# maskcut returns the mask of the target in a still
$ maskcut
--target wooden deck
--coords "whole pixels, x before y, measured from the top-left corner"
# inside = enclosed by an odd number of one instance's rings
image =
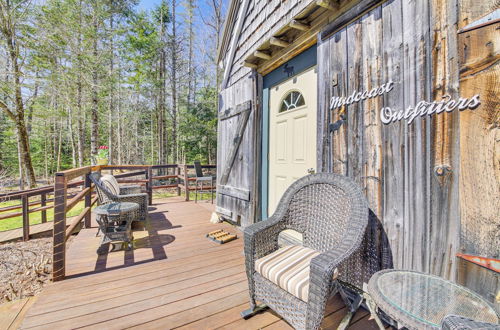
[[[0,329],[11,330],[18,329],[26,313],[32,305],[36,299],[36,297],[28,297],[30,298],[25,298],[6,303],[0,304]]]
[[[116,251],[97,258],[96,251],[100,238],[96,236],[96,228],[85,229],[73,239],[68,249],[67,279],[46,287],[25,315],[21,328],[73,329],[83,328],[120,329],[124,328],[153,329],[157,328],[210,329],[292,329],[289,325],[269,310],[245,321],[238,314],[248,306],[247,283],[242,252],[242,238],[223,245],[216,244],[204,237],[207,232],[222,228],[239,234],[238,229],[226,224],[210,224],[209,219],[214,206],[207,203],[184,202],[176,197],[156,203],[150,213],[152,219],[146,229],[133,232],[136,246],[131,252]],[[330,301],[323,327],[335,329],[347,310],[337,295]],[[351,329],[376,329],[375,322],[368,320],[368,312],[361,310],[354,316]]]

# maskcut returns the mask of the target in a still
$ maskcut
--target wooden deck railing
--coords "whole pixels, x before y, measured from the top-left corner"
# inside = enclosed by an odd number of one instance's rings
[[[144,186],[149,195],[149,200],[152,201],[152,191],[156,189],[160,189],[177,188],[177,195],[181,195],[181,191],[185,192],[186,200],[189,200],[189,191],[193,189],[183,183],[187,181],[184,177],[188,176],[187,183],[193,182],[195,179],[189,177],[189,173],[195,166],[187,164],[168,164],[166,165],[117,165],[95,166],[92,169],[99,170],[108,170],[112,172],[126,170],[132,170],[131,172],[121,173],[115,175],[120,183],[132,183]],[[0,221],[22,216],[23,241],[30,240],[30,234],[30,215],[31,213],[41,212],[41,223],[47,223],[47,211],[54,208],[54,185],[31,189],[0,194],[0,202],[17,200],[21,203],[0,208]],[[77,205],[82,196],[77,196],[77,194],[82,192],[78,190],[85,182],[80,179],[68,183],[67,186],[68,193],[67,198],[74,202],[67,211]],[[167,180],[174,181],[167,184],[159,185],[154,182],[159,180]],[[216,165],[201,165],[206,169],[215,169]],[[126,179],[132,177],[145,176],[141,179]],[[156,170],[157,174],[153,175]],[[78,169],[68,170],[73,171]]]
[[[186,193],[185,201],[189,201],[190,183],[196,178],[188,176],[190,171],[195,166],[186,164],[168,164],[164,165],[108,165],[78,168],[56,173],[54,188],[54,212],[53,247],[53,281],[63,280],[65,276],[66,243],[69,238],[82,223],[88,229],[91,225],[91,209],[97,200],[97,196],[92,198],[93,186],[88,175],[94,171],[110,171],[117,179],[119,183],[135,183],[144,187],[149,196],[149,202],[152,203],[153,189],[177,188],[177,194],[181,196],[181,189]],[[82,200],[84,200],[84,208],[78,216],[74,217],[69,225],[66,222],[67,213]],[[68,187],[80,187],[80,190],[68,198]],[[168,184],[153,185],[157,180],[171,180]],[[216,165],[201,165],[206,169],[215,169]],[[132,171],[127,173],[114,173],[123,170]],[[144,176],[144,178],[135,178],[138,176]]]
[[[37,212],[41,212],[41,223],[47,223],[47,211],[55,206],[53,204],[54,199],[49,197],[54,193],[54,186],[45,186],[39,188],[0,194],[0,202],[12,201],[19,200],[21,204],[8,206],[0,208],[0,221],[14,218],[22,216],[23,239],[28,241],[30,238],[30,214]],[[81,184],[81,182],[74,182],[67,186],[70,188],[74,188]],[[38,199],[34,201],[30,201],[30,199]],[[15,212],[4,213],[8,211],[13,211]]]
[[[89,166],[78,168],[56,173],[54,188],[54,213],[53,236],[53,281],[64,280],[65,271],[66,242],[76,228],[83,222],[88,229],[91,225],[91,208],[98,198],[94,197],[93,201],[91,197],[92,187],[91,182],[88,176],[92,171],[98,169]],[[80,214],[72,220],[71,224],[67,227],[66,218],[67,214],[82,198],[85,201],[84,208]],[[70,185],[72,180],[82,177],[86,179],[79,181],[82,190],[68,201],[68,185]]]

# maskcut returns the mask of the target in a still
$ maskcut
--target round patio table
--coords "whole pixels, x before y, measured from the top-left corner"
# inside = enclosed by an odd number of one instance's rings
[[[384,270],[377,273],[369,280],[368,287],[369,298],[373,301],[367,301],[373,315],[377,307],[399,324],[399,328],[404,327],[411,329],[440,329],[441,321],[448,315],[459,315],[473,320],[497,324],[498,316],[492,307],[480,296],[469,289],[437,276],[414,271],[392,270]]]
[[[99,225],[100,230],[102,234],[101,244],[97,251],[98,254],[102,254],[106,253],[103,246],[106,243],[114,241],[121,241],[126,243],[128,249],[132,249],[132,241],[133,239],[131,229],[131,224],[134,219],[134,213],[140,208],[139,204],[130,202],[116,202],[97,206],[93,211],[96,215],[96,220]]]

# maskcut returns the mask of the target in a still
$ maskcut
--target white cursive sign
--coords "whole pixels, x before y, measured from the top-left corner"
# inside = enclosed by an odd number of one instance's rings
[[[467,109],[476,109],[480,104],[479,95],[475,95],[470,98],[461,98],[457,101],[452,99],[450,95],[444,95],[443,100],[431,102],[423,101],[418,102],[415,107],[409,107],[405,110],[402,109],[398,111],[393,110],[388,107],[383,107],[380,112],[380,120],[385,124],[402,120],[403,119],[407,120],[410,125],[417,116],[422,117],[426,115],[440,114],[445,111],[450,112],[457,108],[461,111]]]
[[[350,105],[357,102],[378,96],[380,96],[393,90],[394,84],[392,80],[378,87],[373,88],[369,91],[366,90],[362,92],[354,91],[350,96],[346,98],[347,97],[332,96],[330,100],[330,110],[333,110],[339,108],[344,105]]]
[[[418,102],[415,107],[410,106],[405,110],[394,110],[389,107],[383,107],[380,111],[380,120],[385,124],[406,119],[410,125],[415,118],[428,115],[439,114],[445,111],[450,112],[457,108],[461,111],[467,109],[476,109],[480,104],[479,95],[475,95],[470,98],[461,98],[457,101],[452,99],[450,95],[444,95],[441,101],[432,101],[434,102],[422,101]],[[394,87],[394,83],[391,79],[390,81],[377,87],[372,88],[370,91],[366,90],[361,92],[355,91],[348,97],[332,96],[330,100],[329,109],[333,110],[359,102],[368,99],[380,96],[391,91]]]

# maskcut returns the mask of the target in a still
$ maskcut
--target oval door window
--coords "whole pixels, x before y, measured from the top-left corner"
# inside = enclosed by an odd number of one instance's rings
[[[280,113],[300,107],[305,105],[305,101],[303,95],[298,91],[291,91],[286,95],[282,101],[281,106],[279,111]]]

